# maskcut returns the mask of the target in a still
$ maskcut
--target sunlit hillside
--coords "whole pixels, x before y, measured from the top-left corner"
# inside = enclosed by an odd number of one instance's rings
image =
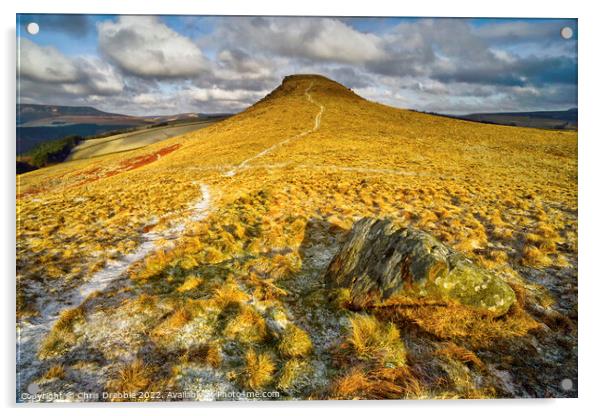
[[[577,394],[560,388],[563,379],[577,380],[577,133],[480,124],[392,108],[363,99],[344,86],[318,75],[288,76],[280,87],[244,112],[206,128],[128,152],[68,162],[20,175],[17,179],[17,297],[20,364],[18,391],[35,381],[42,391],[108,391],[116,394],[100,400],[154,400],[144,394],[124,397],[122,392],[196,392],[196,399],[232,399],[237,392],[267,392],[281,399],[556,397]],[[355,222],[364,217],[391,218],[396,225],[423,229],[504,279],[514,290],[517,301],[503,317],[488,316],[461,305],[424,302],[359,309],[351,306],[345,290],[326,288],[323,274]],[[159,399],[183,399],[176,395]]]

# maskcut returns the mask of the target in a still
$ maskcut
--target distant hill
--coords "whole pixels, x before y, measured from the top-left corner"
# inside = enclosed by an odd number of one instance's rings
[[[89,106],[69,106],[26,104],[18,104],[16,112],[17,116],[17,154],[22,154],[28,152],[41,143],[70,136],[92,137],[112,132],[120,132],[134,130],[141,127],[160,124],[164,125],[185,121],[189,122],[210,120],[216,117],[223,118],[223,114],[188,113],[171,115],[134,116],[105,112]]]
[[[42,120],[55,119],[72,116],[81,117],[109,117],[132,118],[129,116],[104,112],[93,107],[87,106],[67,106],[49,105],[27,104],[17,104],[17,125],[22,125]]]
[[[578,108],[573,108],[565,111],[545,111],[523,112],[485,113],[477,113],[459,116],[450,116],[460,119],[485,123],[514,126],[539,128],[561,130],[577,130],[578,126]]]

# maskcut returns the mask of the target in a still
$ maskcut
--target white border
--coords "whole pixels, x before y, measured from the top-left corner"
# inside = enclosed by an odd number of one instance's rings
[[[377,407],[383,412],[397,412],[443,413],[447,416],[476,414],[498,415],[526,411],[548,415],[587,414],[600,407],[598,400],[601,371],[600,298],[602,277],[597,252],[600,248],[602,197],[600,199],[602,155],[602,140],[599,103],[602,98],[599,79],[601,72],[599,46],[601,21],[593,2],[560,1],[530,2],[523,0],[492,2],[462,0],[446,1],[409,1],[373,0],[357,2],[343,1],[305,0],[294,2],[267,0],[83,0],[75,2],[71,0],[22,0],[18,2],[7,1],[1,2],[2,38],[1,43],[3,52],[0,66],[3,98],[0,102],[0,114],[5,150],[2,154],[3,235],[2,260],[4,298],[2,326],[4,336],[2,344],[2,404],[9,412],[38,412],[50,415],[79,414],[84,411],[96,414],[106,410],[120,414],[141,414],[135,405],[89,405],[86,410],[77,407],[59,405],[39,407],[14,406],[14,309],[15,220],[14,214],[15,176],[14,172],[15,144],[15,12],[139,14],[303,15],[362,16],[547,17],[579,18],[579,231],[579,296],[580,300],[579,315],[579,399],[553,400],[535,400],[407,402],[321,402],[281,403],[223,403],[191,405],[187,404],[156,404],[144,407],[144,414],[153,415],[168,412],[201,415],[206,412],[258,415],[275,414],[304,414],[318,412],[343,412],[347,415],[363,414]]]

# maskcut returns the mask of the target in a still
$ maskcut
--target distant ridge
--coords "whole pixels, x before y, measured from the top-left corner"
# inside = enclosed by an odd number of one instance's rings
[[[577,130],[578,126],[578,108],[572,108],[564,111],[543,111],[521,112],[480,113],[475,113],[458,116],[449,116],[451,117],[471,121],[486,123],[512,126],[542,128],[546,129],[563,130]]]
[[[90,106],[70,106],[54,105],[32,104],[17,104],[17,125],[25,124],[32,121],[49,118],[54,118],[64,116],[77,116],[130,117],[125,115],[105,112]]]
[[[90,106],[72,106],[37,104],[18,104],[16,108],[17,130],[17,154],[26,153],[41,143],[70,136],[92,137],[115,132],[121,132],[148,126],[164,125],[180,122],[195,122],[223,118],[231,114],[220,114],[186,113],[167,115],[134,116],[102,111]]]

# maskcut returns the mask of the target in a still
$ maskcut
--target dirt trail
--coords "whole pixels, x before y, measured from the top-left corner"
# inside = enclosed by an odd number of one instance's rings
[[[244,160],[233,168],[225,173],[225,176],[232,177],[249,166],[249,163],[270,153],[279,147],[283,146],[291,141],[305,136],[316,131],[320,128],[322,116],[325,110],[325,106],[315,101],[309,92],[313,86],[314,82],[312,81],[310,85],[306,89],[304,93],[309,102],[319,107],[319,111],[314,118],[314,124],[313,128],[304,131],[296,135],[280,141],[249,158]]]
[[[37,298],[37,309],[40,313],[29,321],[21,321],[17,326],[17,395],[26,391],[28,386],[34,379],[41,364],[37,356],[38,350],[41,342],[51,329],[62,311],[80,306],[92,293],[105,291],[110,288],[120,287],[128,284],[126,273],[131,265],[141,260],[156,250],[158,241],[175,239],[180,235],[189,221],[202,221],[211,211],[211,193],[206,185],[200,184],[201,197],[189,210],[190,214],[168,229],[158,232],[150,231],[141,235],[141,243],[134,252],[112,261],[82,284],[74,288],[67,288],[55,291],[58,295],[49,294],[42,286],[23,288],[23,290],[33,290],[41,293]]]

